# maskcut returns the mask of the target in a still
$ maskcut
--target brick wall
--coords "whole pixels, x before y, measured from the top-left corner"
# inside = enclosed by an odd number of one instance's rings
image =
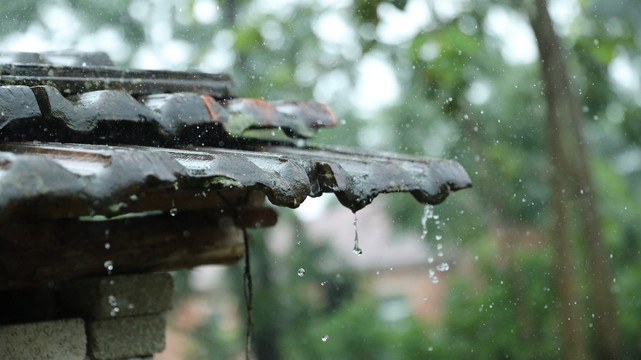
[[[0,325],[0,359],[27,360],[47,359],[56,360],[98,360],[153,359],[153,354],[163,351],[165,344],[165,313],[171,306],[173,290],[173,280],[168,273],[109,276],[84,279],[65,284],[48,292],[47,304],[37,301],[31,301],[29,293],[23,293],[7,305],[5,300],[0,319],[12,323]],[[12,297],[10,293],[1,294],[8,298]],[[24,322],[19,319],[24,313]],[[42,311],[43,306],[49,310]]]

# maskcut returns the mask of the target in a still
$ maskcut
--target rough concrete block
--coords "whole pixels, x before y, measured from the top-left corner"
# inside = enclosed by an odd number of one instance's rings
[[[61,320],[4,326],[0,327],[0,359],[23,360],[84,360],[86,352],[86,340],[84,323],[83,319],[67,319]]]
[[[134,357],[142,357],[149,356],[162,351],[165,346],[165,327],[166,323],[164,315],[148,315],[144,316],[126,317],[106,320],[92,320],[87,322],[88,353],[91,359],[99,360],[114,359],[124,359]]]
[[[171,307],[173,292],[173,278],[167,273],[152,273],[150,274],[138,274],[100,277],[83,279],[66,284],[61,291],[61,302],[67,313],[74,316],[80,316],[86,319],[107,319],[117,317],[135,316],[162,313]]]

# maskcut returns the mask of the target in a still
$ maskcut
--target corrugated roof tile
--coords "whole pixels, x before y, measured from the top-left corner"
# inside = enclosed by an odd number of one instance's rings
[[[115,69],[107,66],[60,66],[53,64],[3,64],[0,84],[15,84],[0,86],[0,138],[5,140],[0,152],[0,206],[5,210],[18,200],[40,198],[60,204],[72,198],[86,210],[107,212],[109,199],[126,198],[138,191],[170,189],[173,183],[185,183],[194,188],[212,187],[218,190],[225,187],[262,190],[275,205],[296,207],[307,197],[333,191],[344,205],[355,211],[368,204],[379,193],[410,192],[421,202],[435,204],[443,201],[450,192],[472,185],[466,171],[456,161],[429,159],[340,148],[311,148],[294,141],[249,138],[250,130],[277,129],[292,137],[311,137],[319,127],[336,125],[336,119],[327,105],[315,102],[272,102],[232,97],[230,78],[223,75]],[[46,143],[11,143],[35,140]],[[216,92],[224,88],[224,94]]]

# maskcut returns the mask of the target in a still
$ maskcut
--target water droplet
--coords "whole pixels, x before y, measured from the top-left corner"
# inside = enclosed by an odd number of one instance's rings
[[[435,238],[438,242],[439,241],[442,239],[442,235],[436,235]]]
[[[429,204],[425,206],[423,215],[421,219],[422,231],[421,240],[425,240],[426,237],[428,232],[427,225],[427,223],[428,219],[432,218],[434,214],[433,211],[433,206]]]
[[[108,250],[111,248],[111,244],[108,242],[107,241],[104,245],[104,248]]]
[[[329,336],[327,335],[323,335],[321,339],[324,343],[325,342],[329,339]]]
[[[427,301],[428,297],[426,296],[424,296],[423,299],[423,301]]]
[[[354,221],[353,223],[355,236],[354,241],[354,245],[353,252],[357,255],[361,256],[363,252],[361,248],[360,249],[359,241],[357,225],[357,217],[355,212],[354,214]]]
[[[303,277],[305,274],[305,269],[303,268],[299,268],[297,272],[297,274],[299,277]]]
[[[449,264],[446,262],[444,262],[436,266],[436,270],[443,272],[448,271],[449,269]]]
[[[430,352],[433,351],[433,347],[428,347],[428,351]]]
[[[327,283],[327,281],[323,281],[319,284],[322,286],[325,286]]]
[[[108,301],[109,305],[113,307],[118,305],[117,300],[117,298],[113,295],[109,295],[108,297]]]
[[[113,308],[110,313],[110,316],[114,317],[115,316],[120,312],[120,308],[116,306],[116,307]]]
[[[439,281],[437,276],[433,276],[432,279],[432,283],[436,283],[435,284],[439,282],[437,281]]]
[[[427,260],[429,264],[432,264],[434,262],[434,258],[430,256]]]
[[[178,209],[174,207],[172,207],[169,212],[172,217],[175,216],[176,216],[177,212],[178,214]]]
[[[113,263],[111,260],[108,260],[104,262],[104,266],[107,270],[110,275],[114,268]]]

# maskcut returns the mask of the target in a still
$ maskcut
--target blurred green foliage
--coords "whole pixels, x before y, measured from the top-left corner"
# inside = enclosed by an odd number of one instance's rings
[[[490,10],[500,8],[524,13],[528,10],[514,2],[463,1],[461,9],[448,17],[437,12],[438,1],[428,1],[433,21],[407,41],[394,45],[381,42],[375,31],[382,21],[380,7],[389,3],[398,10],[406,9],[408,1],[292,2],[276,10],[264,1],[222,1],[217,4],[218,20],[200,24],[194,15],[197,0],[177,0],[166,6],[154,1],[26,1],[1,3],[0,42],[36,26],[51,30],[43,18],[44,5],[71,8],[89,34],[105,26],[118,26],[129,50],[119,65],[131,65],[140,47],[151,44],[157,18],[132,16],[132,3],[166,8],[170,15],[162,21],[173,39],[184,40],[193,47],[184,68],[209,68],[207,53],[218,47],[234,54],[234,64],[225,70],[233,74],[241,96],[276,99],[305,100],[321,94],[344,123],[335,129],[321,131],[313,143],[350,145],[458,160],[470,172],[475,188],[450,197],[436,209],[445,223],[441,229],[446,239],[455,239],[451,250],[462,258],[475,256],[475,274],[453,271],[443,317],[439,323],[428,323],[412,317],[391,323],[379,319],[374,294],[359,290],[360,277],[344,265],[337,273],[322,274],[320,261],[332,256],[331,249],[308,245],[300,233],[297,238],[303,242],[290,256],[276,259],[263,242],[263,233],[254,234],[252,244],[254,275],[254,349],[260,358],[351,359],[497,359],[557,359],[559,308],[554,286],[555,269],[547,229],[550,222],[545,112],[538,63],[510,64],[501,56],[500,42],[485,26]],[[625,359],[641,359],[641,247],[640,243],[641,195],[641,116],[639,90],[624,90],[610,78],[613,61],[625,58],[640,68],[641,6],[634,0],[615,2],[579,1],[578,13],[561,36],[568,53],[571,80],[580,99],[589,151],[614,275],[612,289],[617,301],[617,313]],[[401,93],[395,104],[365,117],[351,98],[358,76],[359,59],[371,53],[383,54],[400,83]],[[242,351],[242,335],[221,334],[214,320],[197,334],[201,348],[193,358],[225,358]],[[336,14],[347,20],[358,42],[348,50],[323,38],[315,24],[326,14]],[[398,196],[388,207],[400,234],[419,226],[423,208],[409,196]],[[476,84],[485,84],[489,97],[483,103],[469,101]],[[231,272],[236,293],[242,293],[242,269],[235,266]],[[330,86],[340,77],[339,91],[326,93],[319,85]],[[377,130],[383,141],[371,142],[363,134]],[[225,48],[222,34],[231,31],[231,47]],[[303,280],[295,275],[298,266],[307,269]],[[583,319],[586,333],[592,329],[589,315]],[[181,297],[191,290],[181,281]],[[531,235],[538,240],[534,245],[523,240]],[[283,220],[297,222],[290,215],[282,214]],[[500,237],[497,233],[507,229],[511,235]],[[584,263],[573,264],[588,273]]]

